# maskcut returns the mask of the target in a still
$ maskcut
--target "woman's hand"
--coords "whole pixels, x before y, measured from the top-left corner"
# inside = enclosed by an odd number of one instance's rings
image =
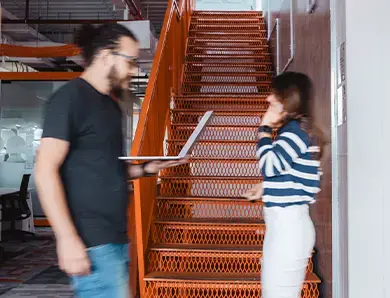
[[[252,202],[253,202],[257,201],[261,199],[263,195],[263,187],[262,183],[260,183],[256,185],[251,189],[242,195],[243,197]]]
[[[284,112],[283,106],[280,102],[276,102],[270,104],[261,122],[261,126],[268,126],[273,127],[273,128],[278,126],[286,115],[288,113]]]

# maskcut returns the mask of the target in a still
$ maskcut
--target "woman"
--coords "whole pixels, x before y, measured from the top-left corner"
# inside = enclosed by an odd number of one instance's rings
[[[259,138],[256,154],[264,181],[243,195],[251,201],[262,199],[264,206],[264,217],[266,225],[266,230],[263,248],[262,281],[262,298],[296,298],[300,297],[301,288],[305,278],[306,267],[315,243],[315,232],[313,223],[310,217],[308,205],[314,203],[316,194],[320,191],[320,160],[323,144],[322,133],[314,126],[312,104],[313,99],[311,81],[305,74],[290,72],[286,72],[274,78],[272,84],[272,93],[267,99],[269,103],[269,107],[262,120],[259,130]],[[274,142],[271,133],[276,129],[277,133]],[[319,146],[312,146],[315,139]]]

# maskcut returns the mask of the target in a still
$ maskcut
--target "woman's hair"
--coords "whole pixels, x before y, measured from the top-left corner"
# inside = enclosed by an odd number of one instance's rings
[[[138,41],[134,34],[128,29],[122,25],[115,23],[108,23],[95,27],[89,24],[84,25],[76,32],[74,42],[82,51],[83,58],[85,59],[87,66],[89,66],[98,52],[104,49],[117,49],[119,42],[122,37],[128,37],[133,40],[137,42]]]
[[[320,151],[316,158],[320,159],[322,156],[324,147],[328,142],[323,131],[321,130],[316,122],[314,112],[314,98],[313,85],[311,80],[306,74],[295,72],[285,72],[273,78],[272,82],[271,91],[280,101],[284,105],[284,110],[287,114],[283,121],[283,124],[293,120],[300,122],[302,128],[308,133],[312,140],[313,145],[319,146]]]

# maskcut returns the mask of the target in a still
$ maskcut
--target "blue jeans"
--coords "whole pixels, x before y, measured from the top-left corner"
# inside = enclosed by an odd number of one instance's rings
[[[71,284],[76,297],[81,298],[125,298],[129,297],[129,274],[128,270],[129,260],[129,244],[108,244],[89,248],[88,253],[91,263],[91,274],[84,276],[71,276]]]

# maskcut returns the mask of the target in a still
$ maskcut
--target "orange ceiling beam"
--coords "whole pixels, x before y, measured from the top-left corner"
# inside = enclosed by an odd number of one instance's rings
[[[65,81],[74,79],[81,75],[81,72],[0,72],[0,80],[25,81]]]
[[[77,46],[72,44],[59,46],[37,47],[20,46],[14,45],[4,44],[0,44],[0,56],[17,57],[42,58],[63,57],[67,57],[76,56],[80,54],[81,50]]]

